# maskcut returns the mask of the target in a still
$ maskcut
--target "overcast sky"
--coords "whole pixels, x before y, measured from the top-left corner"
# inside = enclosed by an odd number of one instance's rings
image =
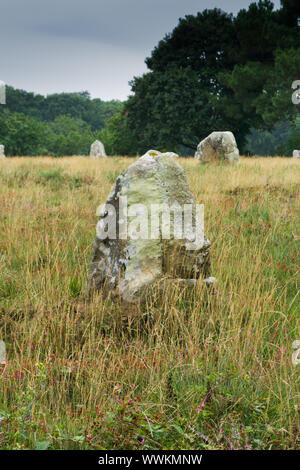
[[[250,0],[0,0],[0,41],[1,47],[0,80],[15,87],[44,94],[88,90],[92,96],[106,100],[113,99],[126,99],[130,91],[128,81],[146,71],[145,60],[159,40],[176,26],[179,18],[189,14],[194,14],[204,9],[217,7],[236,14],[239,9],[249,6]],[[274,0],[275,7],[279,6],[279,0]]]

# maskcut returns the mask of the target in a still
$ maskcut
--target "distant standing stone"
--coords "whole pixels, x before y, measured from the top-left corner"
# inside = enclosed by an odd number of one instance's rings
[[[226,161],[230,163],[239,162],[239,150],[237,146],[235,138],[232,132],[228,131],[222,132],[213,132],[207,137],[198,144],[196,153],[194,157],[204,163],[207,163],[213,161]]]
[[[0,145],[0,158],[5,158],[4,147],[4,145]]]
[[[91,145],[90,152],[90,157],[107,157],[103,143],[97,140]]]
[[[300,158],[300,150],[294,150],[293,153],[293,158]]]

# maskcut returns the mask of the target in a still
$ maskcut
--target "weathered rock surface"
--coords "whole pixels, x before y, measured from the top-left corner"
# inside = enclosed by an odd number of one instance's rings
[[[155,150],[150,150],[143,156],[148,155],[155,157],[156,157],[163,154],[159,151]],[[165,152],[164,155],[167,155],[174,158],[179,158],[179,155],[173,152]]]
[[[188,185],[184,170],[172,156],[151,150],[134,163],[119,176],[106,202],[101,208],[88,282],[90,292],[105,287],[104,291],[120,297],[126,301],[133,302],[143,298],[148,289],[160,284],[179,284],[185,287],[194,287],[200,277],[208,286],[215,281],[210,276],[209,254],[210,242],[205,236],[194,199]],[[186,224],[178,223],[176,208],[183,207],[188,204],[192,215]],[[105,239],[105,232],[116,223],[115,239],[113,232]],[[179,225],[184,226],[183,235],[178,236]],[[126,199],[126,211],[120,205]],[[124,213],[127,214],[127,223],[124,224]],[[157,218],[158,212],[164,208],[161,216]],[[169,240],[165,235],[169,230]],[[198,234],[195,241],[194,234]]]
[[[90,156],[93,157],[107,157],[103,143],[97,140],[91,145],[90,152]]]
[[[0,145],[0,158],[5,158],[5,154],[4,152],[5,148],[4,150],[4,145]]]
[[[293,153],[293,158],[300,158],[300,150],[294,150]]]
[[[228,131],[222,132],[212,132],[211,134],[198,144],[196,153],[194,157],[204,163],[207,163],[213,161],[226,161],[230,163],[235,163],[239,162],[239,150],[237,146],[235,138],[232,132]]]

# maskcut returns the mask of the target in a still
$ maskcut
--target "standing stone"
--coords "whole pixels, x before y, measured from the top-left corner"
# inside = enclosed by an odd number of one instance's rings
[[[96,140],[91,146],[90,151],[90,157],[107,157],[104,146],[101,141]]]
[[[170,155],[151,150],[133,164],[119,176],[106,202],[101,209],[97,229],[97,234],[94,245],[92,262],[89,271],[88,286],[90,292],[105,287],[104,291],[109,291],[111,295],[119,297],[128,302],[134,302],[142,298],[154,286],[165,289],[167,285],[178,285],[182,287],[195,287],[200,277],[207,286],[216,280],[210,276],[210,268],[209,253],[210,243],[204,234],[193,195],[189,188],[184,170]],[[181,239],[177,236],[179,224],[175,210],[179,207],[183,208],[185,203],[190,208],[192,216],[184,227]],[[156,233],[152,217],[156,218],[158,205],[165,210],[156,220]],[[115,226],[117,230],[105,239],[105,233]],[[199,226],[202,236],[193,241],[193,235],[199,232]],[[125,197],[126,201],[126,210],[121,209]],[[170,226],[170,238],[164,236]],[[127,224],[123,222],[127,210]],[[153,229],[157,236],[151,236]]]
[[[293,153],[293,158],[300,158],[300,150],[294,150]]]
[[[173,158],[179,158],[179,155],[173,152],[167,152],[164,154],[168,155]]]
[[[0,340],[0,365],[5,365],[6,363],[6,347],[4,341]]]
[[[235,138],[232,132],[228,131],[223,132],[212,132],[211,134],[198,144],[196,153],[194,157],[204,163],[207,163],[213,161],[225,161],[230,163],[239,162],[239,150],[237,146]]]
[[[5,158],[5,157],[4,148],[5,150],[4,145],[0,145],[0,158]]]
[[[148,155],[155,157],[162,155],[162,153],[160,151],[154,150],[150,150],[143,156]],[[167,152],[163,155],[167,155],[174,158],[179,158],[179,155],[173,152]]]

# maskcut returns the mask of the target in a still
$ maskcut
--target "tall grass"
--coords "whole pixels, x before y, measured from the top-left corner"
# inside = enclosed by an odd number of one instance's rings
[[[0,370],[1,389],[0,404],[0,449],[206,449],[293,449],[299,447],[299,367],[292,364],[292,342],[299,338],[299,237],[300,233],[299,206],[300,165],[298,161],[290,159],[244,159],[239,166],[202,166],[193,159],[181,160],[197,202],[205,204],[205,233],[211,241],[212,275],[218,279],[217,289],[210,293],[200,286],[190,295],[171,286],[166,292],[151,299],[143,306],[129,306],[108,301],[100,292],[91,299],[85,297],[86,278],[95,235],[96,207],[105,200],[117,175],[133,161],[127,158],[94,159],[74,157],[61,159],[41,158],[21,158],[7,159],[0,162],[0,273],[0,338],[6,342],[7,362]]]

